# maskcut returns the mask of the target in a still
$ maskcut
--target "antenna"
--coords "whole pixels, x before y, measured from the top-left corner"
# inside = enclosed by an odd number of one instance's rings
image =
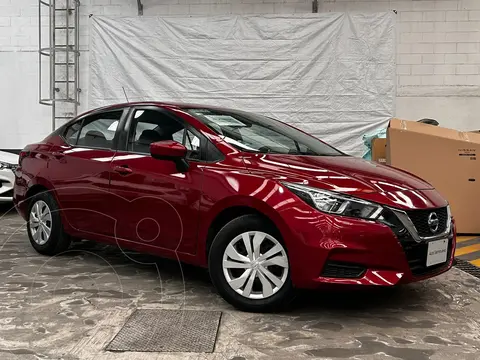
[[[126,99],[127,101],[127,103],[129,103],[129,99],[128,98],[124,87],[122,86],[123,91]]]

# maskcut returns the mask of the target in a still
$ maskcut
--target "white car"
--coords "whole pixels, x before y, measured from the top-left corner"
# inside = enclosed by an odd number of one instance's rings
[[[0,203],[5,202],[12,202],[13,193],[14,175],[13,169],[18,165],[18,155],[8,152],[0,151]]]

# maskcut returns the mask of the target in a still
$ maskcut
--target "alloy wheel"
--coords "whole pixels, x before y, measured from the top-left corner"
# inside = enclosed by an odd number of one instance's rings
[[[30,222],[29,222],[31,234],[34,241],[39,245],[44,245],[48,240],[50,236],[52,229],[52,215],[49,206],[42,200],[38,200],[32,207],[30,211]]]
[[[253,299],[264,299],[273,295],[277,292],[284,286],[288,276],[289,267],[287,254],[282,244],[272,236],[264,232],[258,231],[249,231],[236,236],[227,246],[224,252],[222,264],[223,272],[229,286],[239,294],[246,298]]]

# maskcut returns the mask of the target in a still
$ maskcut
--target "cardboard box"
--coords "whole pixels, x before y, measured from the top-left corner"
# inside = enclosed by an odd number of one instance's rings
[[[480,166],[478,157],[480,149],[480,133],[464,132],[416,122],[397,119],[392,119],[387,130],[387,164],[410,172],[424,179],[430,183],[449,201],[453,215],[456,220],[458,233],[480,234],[480,213],[478,209],[478,203],[480,199]]]
[[[386,164],[386,149],[387,139],[385,138],[377,138],[372,140],[372,160],[383,164]]]

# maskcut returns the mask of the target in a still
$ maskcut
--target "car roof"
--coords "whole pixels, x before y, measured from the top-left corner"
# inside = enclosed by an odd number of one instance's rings
[[[92,113],[99,111],[104,111],[113,110],[126,107],[135,106],[150,106],[167,107],[180,109],[193,108],[211,109],[214,110],[234,111],[233,109],[229,109],[221,107],[202,104],[183,103],[173,102],[149,101],[142,101],[140,102],[133,102],[114,104],[101,107],[90,110],[78,116],[79,117]]]

